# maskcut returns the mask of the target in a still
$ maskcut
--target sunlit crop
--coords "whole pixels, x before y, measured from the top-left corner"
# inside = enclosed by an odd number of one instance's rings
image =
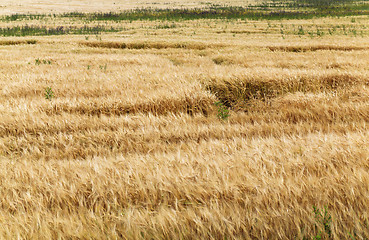
[[[186,0],[182,9],[177,2],[165,8],[165,1],[156,1],[159,8],[145,8],[142,2],[124,4],[118,0],[116,4],[126,10],[114,9],[112,0],[96,3],[103,11],[82,3],[69,11],[57,9],[55,14],[44,10],[36,11],[29,0],[18,6],[20,12],[2,13],[0,20],[0,238],[13,239],[353,239],[368,239],[369,149],[369,23],[367,2],[328,1],[254,2],[249,5],[230,1],[224,6],[218,1],[196,5]],[[4,1],[2,11],[15,11],[16,6]]]

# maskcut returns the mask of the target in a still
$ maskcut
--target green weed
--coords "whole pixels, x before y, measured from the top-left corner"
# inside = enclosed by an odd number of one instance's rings
[[[103,65],[100,65],[99,68],[104,71],[108,70],[107,69],[107,64]]]
[[[328,212],[328,210],[326,206],[325,205],[324,209],[320,210],[315,206],[313,206],[313,213],[314,211],[316,221],[323,226],[326,233],[330,236],[332,235],[331,225],[332,221],[332,218]]]
[[[305,35],[305,32],[302,26],[299,26],[298,29],[298,33],[297,34],[301,36],[301,35]]]
[[[54,93],[51,88],[52,87],[47,87],[45,90],[44,97],[45,95],[45,99],[50,100],[53,98],[54,98]]]
[[[52,61],[51,63],[51,60],[41,59],[37,58],[36,60],[35,58],[35,65],[46,64],[51,65]]]
[[[216,103],[215,101],[215,105],[219,108],[218,109],[217,117],[222,120],[226,120],[229,116],[229,109],[225,106],[224,105],[221,101],[217,101]]]

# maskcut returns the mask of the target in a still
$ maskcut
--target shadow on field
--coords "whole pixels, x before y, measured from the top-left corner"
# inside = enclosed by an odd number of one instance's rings
[[[302,52],[317,51],[321,50],[340,51],[352,51],[365,50],[369,50],[369,47],[359,46],[344,46],[324,45],[316,45],[314,46],[271,46],[267,47],[269,50],[274,51],[294,52]]]
[[[352,86],[360,81],[356,76],[346,73],[335,74],[329,74],[317,76],[302,75],[291,78],[286,77],[281,79],[277,78],[273,79],[234,78],[226,79],[211,79],[205,88],[215,95],[225,106],[236,109],[245,109],[249,101],[256,99],[267,102],[271,99],[288,93],[303,92],[322,92],[335,90],[339,88],[346,88]]]
[[[29,44],[37,44],[37,41],[35,40],[9,40],[5,41],[0,41],[0,46],[16,45]]]
[[[42,110],[43,111],[50,115],[65,113],[70,113],[93,116],[96,115],[98,116],[103,115],[107,116],[114,115],[118,116],[126,114],[134,114],[141,113],[159,115],[165,115],[171,113],[186,113],[192,115],[198,113],[206,115],[211,111],[214,100],[210,95],[202,96],[199,95],[195,96],[185,96],[181,98],[164,98],[154,99],[142,102],[135,103],[115,102],[111,103],[89,102],[81,102],[72,105],[68,103],[54,105]]]
[[[188,49],[203,50],[209,48],[215,48],[224,47],[224,45],[222,44],[208,44],[197,42],[192,43],[188,43],[184,42],[182,43],[174,42],[176,43],[164,42],[136,42],[132,43],[116,42],[81,42],[80,45],[83,45],[88,47],[101,48],[124,49],[166,49],[170,48],[179,49]]]

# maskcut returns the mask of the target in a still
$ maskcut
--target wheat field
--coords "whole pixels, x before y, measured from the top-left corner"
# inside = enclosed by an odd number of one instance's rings
[[[251,3],[257,2],[261,2],[261,0],[215,0],[207,1],[185,0],[168,1],[166,0],[92,0],[52,0],[54,1],[46,0],[2,0],[0,4],[0,15],[19,13],[55,13],[72,12],[76,11],[81,12],[91,12],[100,11],[104,12],[111,11],[116,11],[139,8],[192,8],[205,7],[211,5],[244,6],[246,6]]]
[[[229,19],[102,21],[85,22],[80,19],[53,17],[0,22],[0,138],[0,239],[312,239],[318,235],[323,239],[369,239],[369,233],[369,56],[369,17],[363,15],[354,17],[273,20]],[[20,36],[9,31],[25,25],[64,33],[59,35],[37,33]],[[84,27],[85,31],[96,26],[117,31],[92,33],[70,34],[63,32],[68,26],[72,32]],[[5,14],[14,2],[6,0],[0,13]],[[12,6],[24,12],[23,6]]]

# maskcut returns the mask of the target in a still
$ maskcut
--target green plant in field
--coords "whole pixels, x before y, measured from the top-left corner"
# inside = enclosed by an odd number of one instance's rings
[[[107,69],[107,64],[103,65],[101,65],[99,66],[101,70],[102,70],[106,71]]]
[[[324,34],[324,32],[317,28],[316,31],[317,36],[322,37]]]
[[[353,29],[351,30],[354,36],[356,37],[357,36],[357,32],[356,29]]]
[[[298,35],[301,35],[299,36],[304,35],[305,35],[305,32],[302,26],[299,26],[298,29]]]
[[[308,30],[308,34],[309,34],[311,38],[314,38],[314,33],[309,31]]]
[[[354,236],[349,232],[348,231],[348,235],[349,235],[351,240],[355,240]]]
[[[35,60],[35,64],[38,65],[43,64],[47,64],[51,65],[52,61],[51,63],[51,60],[47,60],[43,59],[42,60],[38,58],[36,59]]]
[[[331,239],[333,238],[332,234],[332,230],[331,226],[332,222],[332,218],[330,214],[329,215],[328,210],[326,206],[322,209],[321,210],[319,209],[315,206],[313,206],[313,211],[315,218],[315,229],[320,229],[316,235],[311,238],[309,237],[303,236],[302,240],[314,239],[312,240],[317,240],[328,239],[326,238]],[[353,239],[352,235],[348,232],[349,236]]]
[[[45,94],[44,95],[47,100],[51,100],[54,96],[54,92],[52,91],[51,87],[47,87],[45,90]]]
[[[332,230],[331,228],[332,218],[328,212],[328,211],[327,207],[323,207],[325,208],[321,210],[319,209],[315,206],[313,206],[313,212],[315,215],[316,224],[320,225],[321,227],[328,236],[330,239],[332,236]],[[318,240],[322,239],[322,233],[320,229],[319,232],[313,239]]]
[[[285,39],[285,34],[284,36],[285,33],[283,29],[283,25],[281,24],[280,32],[283,39]]]
[[[216,103],[215,101],[215,105],[219,108],[218,109],[217,117],[222,120],[226,120],[229,116],[229,109],[225,106],[224,105],[221,101],[217,101]]]

